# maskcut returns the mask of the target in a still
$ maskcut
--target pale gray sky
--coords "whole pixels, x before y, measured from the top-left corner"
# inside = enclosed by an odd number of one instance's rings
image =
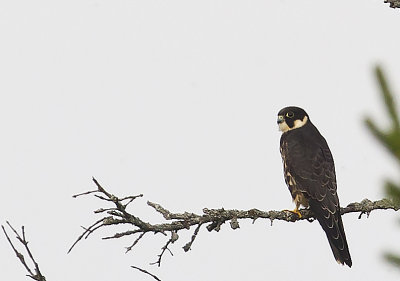
[[[145,205],[147,200],[155,201],[174,212],[201,212],[201,208],[293,209],[291,198],[283,179],[276,114],[283,106],[296,105],[303,107],[329,143],[336,162],[338,189],[342,205],[367,198],[379,200],[382,196],[382,183],[385,178],[399,179],[397,164],[382,150],[361,123],[366,113],[376,117],[383,126],[388,125],[372,72],[375,63],[382,63],[394,90],[400,94],[400,39],[397,30],[400,25],[400,10],[392,10],[381,0],[334,1],[198,1],[2,1],[0,5],[0,116],[2,132],[0,149],[1,223],[10,220],[14,226],[25,225],[31,246],[48,280],[153,280],[128,265],[142,266],[164,280],[293,280],[295,275],[310,280],[346,280],[398,280],[400,272],[387,265],[381,258],[382,251],[391,249],[400,253],[398,215],[391,211],[374,211],[369,218],[357,219],[358,214],[344,215],[344,223],[353,260],[352,269],[336,265],[325,235],[318,224],[305,222],[292,223],[276,222],[271,228],[269,221],[241,222],[241,228],[233,232],[226,224],[218,234],[202,230],[189,253],[184,253],[181,248],[190,238],[192,231],[180,233],[180,239],[171,248],[175,256],[165,255],[161,268],[147,265],[155,260],[166,240],[160,236],[148,236],[128,255],[123,250],[134,240],[100,241],[100,232],[77,246],[71,254],[66,255],[67,249],[81,232],[80,225],[88,225],[96,219],[91,211],[105,206],[90,198],[72,199],[70,195],[94,188],[90,177],[95,177],[112,192],[120,196],[144,193],[145,197],[136,202],[135,210],[153,222],[160,217]],[[0,238],[2,280],[27,280],[24,270],[5,241]]]

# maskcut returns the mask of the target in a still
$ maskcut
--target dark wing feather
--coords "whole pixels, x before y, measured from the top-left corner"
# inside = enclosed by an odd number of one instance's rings
[[[283,156],[286,167],[285,170],[289,172],[295,179],[297,190],[301,191],[308,200],[309,205],[326,234],[336,260],[340,263],[345,263],[350,266],[352,263],[348,247],[341,217],[339,199],[337,193],[337,189],[334,162],[329,148],[325,140],[315,127],[310,123],[300,129],[290,131],[282,135],[281,142],[281,146],[283,149]]]

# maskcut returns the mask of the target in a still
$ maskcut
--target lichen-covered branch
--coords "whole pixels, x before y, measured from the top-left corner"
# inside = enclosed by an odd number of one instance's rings
[[[398,0],[384,0],[384,3],[389,3],[391,8],[400,8],[400,1]]]
[[[171,252],[169,246],[179,239],[178,231],[187,231],[194,227],[193,233],[191,239],[182,247],[186,251],[190,250],[201,229],[204,225],[208,231],[219,231],[224,223],[229,222],[232,229],[239,229],[239,220],[243,220],[248,219],[254,221],[258,219],[269,219],[271,223],[275,220],[280,220],[288,222],[295,222],[301,220],[313,221],[315,219],[313,213],[309,210],[300,210],[302,218],[287,210],[279,211],[274,210],[266,211],[262,211],[257,209],[243,210],[210,209],[204,208],[202,214],[197,214],[188,212],[180,213],[174,213],[156,203],[148,201],[147,205],[162,215],[165,220],[165,223],[154,224],[147,222],[143,219],[128,212],[127,207],[136,199],[143,195],[132,196],[120,198],[108,192],[93,178],[98,190],[91,191],[76,195],[74,197],[91,194],[104,201],[112,203],[112,207],[98,209],[94,213],[103,214],[103,217],[84,230],[71,247],[68,252],[83,238],[87,238],[91,233],[102,228],[121,224],[130,225],[131,229],[127,231],[113,234],[102,239],[112,239],[130,236],[137,236],[129,247],[127,247],[127,252],[131,250],[146,234],[150,233],[155,234],[160,233],[169,237],[162,248],[157,260],[154,264],[161,265],[161,260],[165,252]],[[391,209],[396,211],[400,209],[399,205],[388,199],[384,199],[376,201],[372,201],[365,199],[360,202],[352,203],[340,209],[342,214],[353,213],[359,213],[359,219],[364,214],[369,215],[371,211],[380,209],[381,210]]]

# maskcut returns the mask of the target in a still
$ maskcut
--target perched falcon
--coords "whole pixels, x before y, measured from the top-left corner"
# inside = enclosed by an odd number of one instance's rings
[[[277,122],[282,133],[280,141],[280,148],[284,169],[285,182],[288,186],[294,202],[296,206],[293,212],[297,214],[301,217],[299,210],[300,205],[310,208],[319,222],[325,232],[334,256],[337,262],[341,264],[345,264],[351,267],[352,263],[341,217],[339,199],[337,193],[337,188],[335,170],[333,158],[327,143],[325,139],[311,122],[306,112],[302,109],[298,107],[286,107],[279,111]]]

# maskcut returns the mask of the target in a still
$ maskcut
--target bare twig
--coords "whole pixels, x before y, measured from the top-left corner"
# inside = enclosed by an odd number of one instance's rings
[[[102,222],[107,218],[104,218],[100,219],[87,228],[82,227],[86,230],[77,238],[77,239],[69,249],[68,252],[69,254],[73,248],[80,240],[84,238],[87,239],[90,234],[97,229],[103,225]]]
[[[27,276],[33,279],[33,280],[42,281],[46,281],[46,278],[42,274],[40,271],[39,266],[35,259],[34,258],[32,253],[28,246],[28,242],[26,239],[25,231],[24,226],[21,227],[22,231],[22,236],[13,228],[11,224],[7,221],[6,223],[14,233],[16,235],[16,239],[23,245],[32,263],[33,261],[35,274],[32,271],[27,263],[23,254],[17,250],[10,238],[4,226],[3,225],[1,226],[6,237],[10,245],[18,258],[29,274]]]
[[[72,197],[75,198],[85,195],[88,195],[89,194],[98,192],[98,190],[91,190],[93,191],[89,191],[73,195]]]
[[[140,271],[146,274],[147,274],[155,279],[155,280],[160,281],[162,280],[160,279],[155,275],[149,272],[148,271],[141,268],[135,266],[131,266],[131,267]]]
[[[169,244],[171,244],[175,242],[178,238],[176,232],[171,232],[171,237],[163,247],[161,252],[158,256],[158,260],[155,262],[151,263],[151,265],[156,264],[160,267],[161,265],[161,260],[165,252],[168,250],[172,257],[173,255],[172,251],[168,248]]]
[[[139,240],[143,238],[143,237],[146,233],[145,232],[141,234],[129,247],[126,247],[126,252],[124,253],[126,253],[132,250],[132,249],[139,241]]]

